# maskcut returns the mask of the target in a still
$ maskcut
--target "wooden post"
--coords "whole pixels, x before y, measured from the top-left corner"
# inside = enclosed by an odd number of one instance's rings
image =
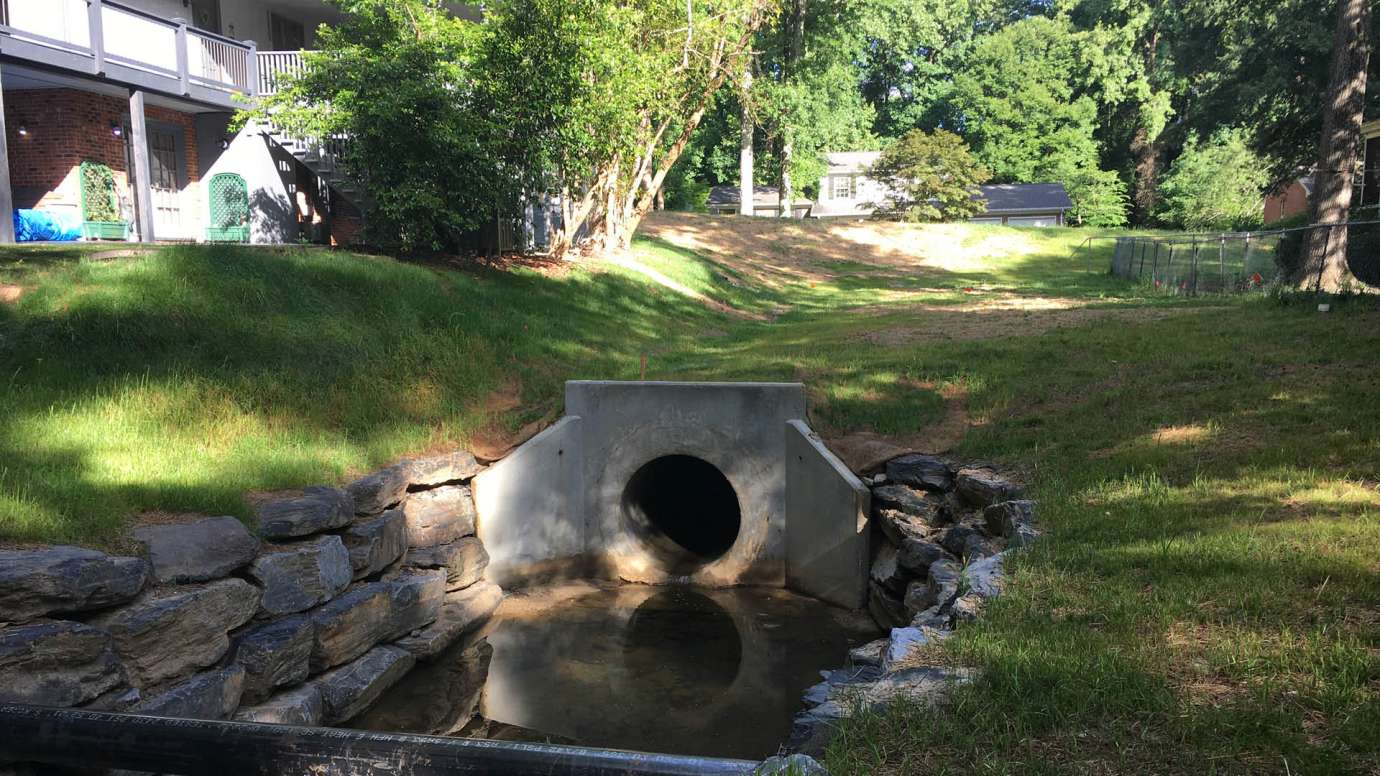
[[[148,139],[145,112],[145,93],[139,90],[130,90],[131,139],[136,215],[138,227],[137,234],[140,242],[153,242],[155,238],[154,219],[151,190],[151,176]]]
[[[103,75],[105,71],[105,54],[103,28],[103,0],[89,0],[87,5],[90,49],[93,57],[92,72],[96,75]]]
[[[0,244],[14,243],[16,239],[14,230],[13,215],[14,210],[9,165],[6,130],[4,118],[4,105],[3,90],[0,90]]]
[[[257,43],[253,40],[249,40],[244,42],[248,46],[246,70],[246,95],[253,98],[259,94],[259,71],[257,55]]]
[[[177,26],[175,33],[176,61],[179,83],[179,94],[185,96],[190,93],[189,70],[188,33],[187,35],[188,24],[187,20],[182,18],[173,18],[172,20]]]

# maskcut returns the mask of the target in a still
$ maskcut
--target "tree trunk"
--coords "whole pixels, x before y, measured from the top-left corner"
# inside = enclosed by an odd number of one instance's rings
[[[793,208],[794,194],[791,167],[794,152],[793,129],[788,115],[787,125],[781,128],[780,178],[779,189],[780,217],[785,218],[794,217]],[[783,81],[788,83],[794,79],[803,52],[804,36],[804,26],[807,0],[792,0],[788,44],[783,66]]]
[[[1370,46],[1371,0],[1339,0],[1329,85],[1323,110],[1323,126],[1316,173],[1317,183],[1313,214],[1313,223],[1340,223],[1347,221],[1353,193],[1353,180],[1361,147],[1360,129],[1362,124]],[[1340,291],[1349,274],[1346,260],[1348,244],[1347,227],[1311,230],[1305,251],[1304,276],[1297,280],[1301,287],[1313,286],[1318,291],[1333,293]]]
[[[749,56],[743,69],[739,99],[741,108],[740,119],[740,162],[739,179],[740,201],[739,214],[747,216],[754,215],[754,197],[755,187],[754,164],[754,143],[755,127],[751,107],[751,92],[753,77],[752,61]]]
[[[1141,224],[1147,224],[1153,220],[1158,201],[1158,186],[1160,169],[1163,157],[1163,144],[1159,137],[1151,139],[1147,130],[1143,127],[1137,127],[1131,142],[1131,149],[1135,162],[1135,189],[1133,195],[1133,204],[1137,222]]]

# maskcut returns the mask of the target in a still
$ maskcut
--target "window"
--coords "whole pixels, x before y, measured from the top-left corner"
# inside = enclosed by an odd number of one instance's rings
[[[1380,205],[1380,138],[1370,138],[1365,141],[1363,163],[1363,173],[1360,183],[1361,187],[1357,200],[1361,206],[1369,206]]]
[[[166,190],[179,190],[178,161],[176,138],[172,132],[149,129],[150,160],[150,185],[154,188]]]
[[[270,12],[269,16],[271,41],[274,51],[299,51],[305,47],[305,31],[302,23]]]
[[[856,190],[855,183],[855,178],[852,176],[834,176],[832,179],[832,198],[845,200],[852,199]]]

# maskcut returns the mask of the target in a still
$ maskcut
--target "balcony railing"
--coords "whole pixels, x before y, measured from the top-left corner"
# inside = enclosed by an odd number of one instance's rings
[[[259,82],[255,43],[241,42],[189,26],[184,20],[164,18],[108,0],[0,0],[0,52],[49,65],[104,76],[135,86],[222,103],[233,103],[236,96],[254,96]]]
[[[304,70],[304,51],[261,51],[257,53],[258,65],[258,94],[263,95],[276,94],[285,76],[296,76]]]

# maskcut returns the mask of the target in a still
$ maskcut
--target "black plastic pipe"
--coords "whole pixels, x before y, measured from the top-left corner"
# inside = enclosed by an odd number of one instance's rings
[[[175,719],[150,716],[6,704],[0,706],[0,762],[115,768],[198,776],[202,774],[259,774],[277,776],[296,774],[336,774],[352,776],[436,776],[447,774],[622,776],[677,776],[695,774],[751,774],[759,763],[750,761],[645,753],[606,749],[254,723]]]

